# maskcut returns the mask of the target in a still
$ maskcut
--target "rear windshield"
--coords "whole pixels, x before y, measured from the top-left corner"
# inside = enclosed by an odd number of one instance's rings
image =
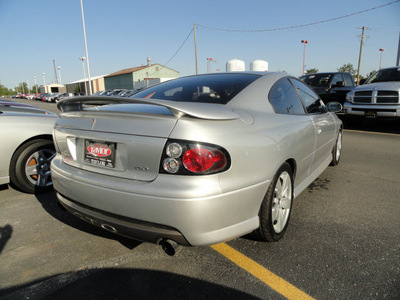
[[[365,82],[365,84],[379,82],[398,81],[400,81],[400,69],[399,67],[395,67],[397,68],[383,69],[377,72]]]
[[[313,74],[311,75],[302,76],[301,75],[300,80],[309,85],[315,87],[326,87],[328,84],[331,74]]]
[[[262,75],[256,74],[207,74],[205,75],[185,77],[165,82],[137,93],[131,96],[133,98],[138,98],[157,99],[174,101],[187,102],[213,103],[226,104],[236,95],[248,85],[260,77]]]

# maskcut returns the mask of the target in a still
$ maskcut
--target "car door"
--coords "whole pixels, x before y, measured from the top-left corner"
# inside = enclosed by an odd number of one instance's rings
[[[315,146],[314,157],[310,169],[310,173],[314,172],[318,167],[322,166],[331,155],[333,145],[336,135],[336,126],[334,118],[326,109],[322,101],[314,91],[297,79],[292,78],[291,81],[297,90],[304,105],[307,115],[311,118],[315,128]]]
[[[274,138],[278,140],[283,137],[286,141],[290,141],[290,157],[295,159],[297,167],[296,172],[295,188],[306,182],[309,177],[310,168],[313,161],[315,149],[315,127],[312,120],[306,113],[303,105],[298,93],[290,80],[286,77],[276,82],[269,92],[269,101],[277,115],[281,116],[285,126],[277,126],[277,133]],[[268,135],[273,137],[273,131],[268,127]]]

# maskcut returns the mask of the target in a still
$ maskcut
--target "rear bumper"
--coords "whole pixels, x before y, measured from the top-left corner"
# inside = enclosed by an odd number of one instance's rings
[[[145,182],[116,178],[99,174],[95,174],[66,165],[56,157],[52,163],[52,179],[58,198],[62,205],[74,215],[91,224],[121,235],[139,240],[158,244],[164,239],[171,239],[183,245],[192,246],[210,245],[238,237],[250,232],[259,226],[258,214],[261,203],[269,184],[270,180],[248,187],[233,191],[222,192],[218,180],[218,175],[204,176],[180,176],[160,175],[153,182]]]
[[[190,245],[179,231],[171,227],[153,223],[138,220],[120,216],[109,213],[85,206],[73,201],[58,193],[56,194],[59,201],[70,213],[84,221],[106,230],[126,237],[135,238],[142,241],[147,241],[159,244],[162,239],[171,239],[182,245],[188,246]]]
[[[373,118],[375,117],[396,118],[400,118],[400,104],[386,105],[381,105],[377,104],[371,105],[353,104],[349,102],[345,102],[343,110],[345,115],[349,115],[369,117]]]

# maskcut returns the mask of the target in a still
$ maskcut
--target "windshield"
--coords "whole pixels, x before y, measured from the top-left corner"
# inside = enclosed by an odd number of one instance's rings
[[[380,70],[377,72],[366,81],[365,84],[371,83],[382,82],[396,81],[400,81],[400,68],[398,67],[394,67],[396,68],[384,69]]]
[[[310,75],[301,76],[300,79],[300,80],[309,85],[315,87],[326,87],[328,84],[331,74],[312,74]]]
[[[226,104],[236,95],[248,85],[260,77],[262,75],[254,74],[233,74],[225,73],[223,74],[211,74],[185,77],[165,82],[137,93],[131,96],[133,98],[140,98],[168,100],[172,101],[191,102],[213,103]]]

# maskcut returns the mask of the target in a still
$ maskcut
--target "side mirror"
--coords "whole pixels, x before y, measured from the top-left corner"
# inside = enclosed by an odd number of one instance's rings
[[[361,85],[365,83],[366,79],[361,79],[359,85]]]
[[[341,104],[337,102],[329,102],[326,106],[328,111],[331,112],[336,113],[342,111],[343,108]]]

